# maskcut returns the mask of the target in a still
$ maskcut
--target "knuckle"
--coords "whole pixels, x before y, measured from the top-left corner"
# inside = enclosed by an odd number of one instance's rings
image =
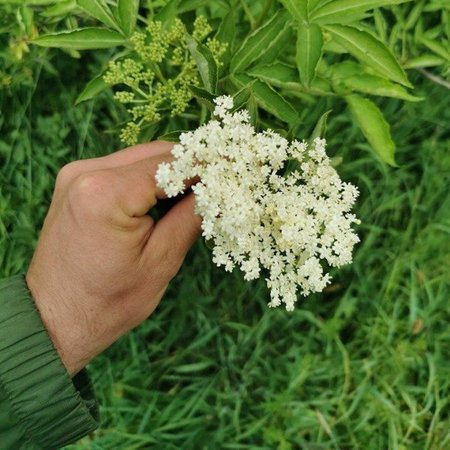
[[[63,166],[59,171],[57,175],[56,182],[56,186],[64,186],[68,184],[76,178],[79,174],[82,169],[83,165],[83,161],[73,161]]]
[[[81,174],[74,180],[69,190],[69,198],[71,202],[79,208],[89,212],[98,210],[99,206],[110,199],[110,194],[111,186],[113,185],[110,174],[106,173],[106,171],[94,171]]]

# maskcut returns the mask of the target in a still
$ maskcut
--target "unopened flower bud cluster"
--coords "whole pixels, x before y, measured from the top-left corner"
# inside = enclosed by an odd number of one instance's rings
[[[119,103],[126,104],[132,120],[124,127],[121,133],[121,140],[128,145],[136,144],[139,140],[139,134],[144,126],[160,121],[168,110],[171,117],[182,114],[186,109],[193,96],[189,86],[196,86],[200,83],[200,79],[196,64],[188,50],[185,37],[186,33],[186,27],[180,19],[175,19],[172,25],[166,29],[160,21],[150,21],[145,31],[137,31],[129,38],[134,50],[128,57],[118,61],[110,61],[108,68],[103,78],[106,83],[112,86],[121,86],[121,90],[116,92],[114,98]],[[194,22],[192,36],[201,42],[206,39],[205,44],[210,50],[218,65],[220,65],[220,59],[226,49],[226,44],[220,42],[213,38],[205,38],[213,31],[205,17],[199,16]]]
[[[194,131],[183,133],[172,151],[174,162],[160,164],[156,177],[158,183],[171,198],[185,190],[184,180],[199,176],[200,180],[193,188],[196,198],[196,213],[202,217],[203,236],[214,243],[213,262],[229,271],[238,266],[244,273],[245,279],[250,280],[265,275],[271,298],[269,305],[274,307],[284,303],[287,310],[293,310],[298,293],[305,295],[322,291],[332,278],[323,268],[351,263],[353,247],[359,240],[351,225],[359,222],[350,211],[358,195],[357,188],[341,180],[325,153],[325,139],[316,138],[312,144],[296,141],[291,143],[273,131],[257,132],[250,123],[248,112],[243,110],[232,113],[233,101],[228,95],[216,99],[215,118]],[[288,162],[295,160],[297,169],[286,171]]]

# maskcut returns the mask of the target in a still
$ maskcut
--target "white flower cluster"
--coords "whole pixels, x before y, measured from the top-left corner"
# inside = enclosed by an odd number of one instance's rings
[[[158,183],[171,198],[185,190],[184,180],[199,176],[200,181],[192,187],[196,197],[196,211],[203,219],[202,224],[203,236],[214,243],[213,261],[230,272],[236,265],[244,272],[247,281],[258,278],[262,269],[268,272],[266,280],[271,293],[270,307],[285,304],[287,310],[293,310],[298,290],[302,295],[322,291],[330,281],[330,275],[324,272],[324,265],[339,266],[352,262],[352,249],[359,239],[350,226],[359,222],[350,211],[358,194],[357,188],[341,180],[325,152],[325,140],[318,138],[309,146],[306,142],[295,141],[291,143],[273,131],[257,132],[249,122],[248,112],[243,110],[232,113],[233,102],[230,96],[216,98],[215,119],[190,132],[183,133],[172,151],[174,162],[160,164],[156,177]],[[296,161],[297,169],[287,172],[286,167],[291,160]]]

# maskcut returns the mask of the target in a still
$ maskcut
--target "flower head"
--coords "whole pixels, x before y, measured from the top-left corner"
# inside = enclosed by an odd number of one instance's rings
[[[350,211],[359,192],[353,185],[341,181],[325,152],[326,141],[317,137],[311,145],[297,141],[290,143],[274,131],[257,132],[250,123],[247,111],[229,112],[233,107],[232,97],[224,96],[216,99],[215,118],[196,130],[182,134],[179,143],[173,147],[174,162],[160,166],[155,179],[170,198],[184,191],[184,180],[198,176],[201,181],[193,187],[196,198],[196,211],[202,218],[203,237],[213,241],[213,262],[229,271],[238,265],[247,280],[258,278],[263,270],[268,274],[266,280],[271,292],[270,307],[284,303],[288,311],[293,309],[299,292],[304,295],[322,291],[332,278],[323,267],[347,265],[352,259],[352,249],[359,239],[350,226],[358,221]],[[295,170],[285,170],[289,162],[295,160]]]

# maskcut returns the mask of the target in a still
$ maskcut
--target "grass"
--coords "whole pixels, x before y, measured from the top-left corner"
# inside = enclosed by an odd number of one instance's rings
[[[200,241],[188,256],[187,261],[154,315],[92,362],[90,370],[101,406],[102,425],[99,431],[67,449],[76,450],[157,449],[341,449],[444,450],[450,448],[450,308],[448,287],[450,211],[448,177],[450,165],[448,131],[449,115],[447,90],[417,77],[418,94],[427,97],[424,103],[406,105],[393,99],[381,102],[397,142],[399,169],[388,168],[375,160],[345,111],[335,110],[328,131],[330,153],[344,157],[339,172],[361,188],[357,212],[362,221],[359,231],[361,239],[353,265],[335,273],[334,282],[324,293],[300,301],[294,313],[266,308],[267,292],[262,282],[246,283],[238,273],[227,275],[212,265],[208,251]],[[68,74],[63,82],[44,72],[39,80],[10,94],[0,90],[1,109],[0,160],[0,277],[26,270],[50,199],[55,173],[67,161],[114,150],[119,147],[113,136],[102,132],[118,121],[108,109],[108,97],[91,105],[72,106],[82,82],[71,69],[69,58],[61,58],[59,72]],[[309,110],[304,113],[305,129],[311,128],[316,117],[308,117]],[[316,116],[326,109],[324,101],[316,107]]]

